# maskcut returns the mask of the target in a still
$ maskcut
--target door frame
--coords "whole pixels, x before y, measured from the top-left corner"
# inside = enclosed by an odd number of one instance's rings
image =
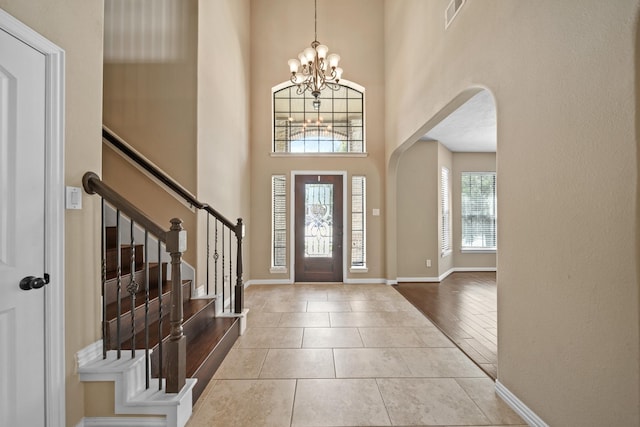
[[[296,200],[295,184],[296,176],[301,175],[341,175],[343,186],[342,214],[343,218],[342,249],[342,272],[343,279],[342,283],[345,283],[347,271],[347,243],[347,232],[348,228],[347,217],[347,171],[313,170],[292,170],[290,182],[290,222],[291,226],[290,239],[290,283],[295,284],[295,240],[296,234],[295,225],[295,198]]]
[[[45,288],[45,421],[47,426],[65,427],[65,400],[66,394],[65,365],[64,290],[65,283],[64,260],[64,159],[65,51],[0,8],[0,28],[9,34],[43,54],[45,59],[45,180],[45,270],[50,276],[50,282]]]

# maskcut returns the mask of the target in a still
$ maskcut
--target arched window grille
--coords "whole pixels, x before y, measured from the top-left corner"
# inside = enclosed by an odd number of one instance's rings
[[[325,89],[319,97],[320,105],[314,105],[314,97],[308,92],[298,93],[297,86],[290,83],[273,88],[273,145],[272,149],[274,153],[365,153],[364,112],[364,88],[352,83],[340,84],[338,90]]]

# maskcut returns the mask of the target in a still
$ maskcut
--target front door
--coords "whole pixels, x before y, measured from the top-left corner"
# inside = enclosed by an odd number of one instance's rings
[[[342,264],[343,254],[342,242],[343,238],[343,190],[342,175],[297,175],[295,179],[295,282],[341,282],[343,278]]]
[[[40,427],[45,425],[45,336],[44,332],[45,292],[43,287],[45,255],[45,204],[45,56],[0,28],[0,416],[2,425]],[[32,290],[24,290],[19,287],[21,282]],[[21,280],[32,275],[32,280]]]

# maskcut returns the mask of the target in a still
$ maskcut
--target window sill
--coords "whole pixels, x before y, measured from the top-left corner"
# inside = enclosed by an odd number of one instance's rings
[[[452,250],[448,250],[446,251],[441,253],[441,258],[444,258],[451,255],[453,251]]]
[[[270,273],[274,274],[286,274],[287,272],[287,268],[285,267],[271,267],[270,269]]]
[[[350,267],[350,270],[348,270],[352,273],[366,273],[368,272],[368,268],[366,267]]]
[[[497,249],[474,248],[462,248],[460,253],[478,253],[495,254],[497,253]]]
[[[365,153],[293,153],[275,152],[271,152],[270,155],[272,157],[331,157],[360,158],[368,157],[368,153],[364,152]]]

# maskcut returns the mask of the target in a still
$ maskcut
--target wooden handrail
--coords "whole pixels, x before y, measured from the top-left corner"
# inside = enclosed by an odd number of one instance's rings
[[[158,180],[164,185],[195,208],[206,211],[217,219],[229,228],[235,229],[237,225],[235,224],[209,205],[198,200],[194,195],[170,177],[163,171],[152,163],[109,129],[103,125],[102,135],[103,139],[126,156]]]
[[[92,172],[86,172],[83,177],[83,187],[88,194],[98,194],[116,208],[146,229],[164,243],[166,243],[166,231],[159,225],[153,221],[143,212],[102,181],[96,173]]]

